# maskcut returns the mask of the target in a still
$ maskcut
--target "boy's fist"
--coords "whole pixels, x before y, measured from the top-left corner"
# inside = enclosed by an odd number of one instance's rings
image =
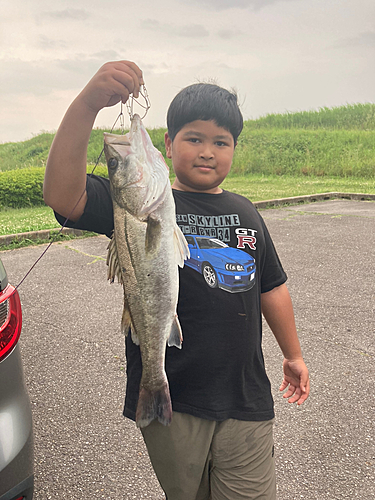
[[[130,94],[133,94],[136,99],[139,95],[140,86],[144,84],[142,72],[138,66],[134,63],[129,61],[119,61],[115,62],[109,62],[103,65],[88,83],[78,97],[85,105],[90,110],[97,114],[102,108],[112,106],[121,101],[124,103],[128,100]]]

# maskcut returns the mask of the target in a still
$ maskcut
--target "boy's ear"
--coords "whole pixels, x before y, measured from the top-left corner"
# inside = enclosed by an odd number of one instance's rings
[[[164,137],[165,141],[166,154],[167,158],[171,159],[172,157],[172,141],[169,136],[168,133],[169,132],[166,132]]]

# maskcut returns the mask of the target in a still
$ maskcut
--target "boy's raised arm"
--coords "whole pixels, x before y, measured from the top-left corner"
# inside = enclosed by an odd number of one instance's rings
[[[284,373],[284,378],[280,388],[281,391],[288,388],[284,396],[291,403],[297,402],[298,406],[308,398],[310,390],[309,373],[304,362],[296,329],[292,303],[287,286],[283,284],[261,295],[262,312],[276,339],[283,353],[284,357],[283,367]]]
[[[47,162],[43,191],[45,203],[64,217],[68,217],[73,221],[78,220],[83,213],[87,201],[86,186],[87,147],[91,131],[98,113],[102,108],[114,105],[121,101],[125,103],[131,94],[138,98],[140,85],[144,83],[141,71],[136,64],[128,61],[109,62],[103,65],[69,107],[55,136]]]

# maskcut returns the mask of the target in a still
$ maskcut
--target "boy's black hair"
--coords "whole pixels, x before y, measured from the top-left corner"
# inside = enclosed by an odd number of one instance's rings
[[[212,120],[220,127],[225,128],[233,135],[235,145],[243,127],[243,118],[238,105],[237,95],[217,85],[208,83],[197,83],[184,88],[173,99],[168,109],[167,118],[168,135],[172,141],[181,128],[188,123],[198,120],[208,121]]]

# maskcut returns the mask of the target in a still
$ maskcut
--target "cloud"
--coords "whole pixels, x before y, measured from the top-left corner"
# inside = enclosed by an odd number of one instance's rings
[[[45,11],[41,16],[46,17],[56,20],[65,20],[72,21],[70,20],[82,21],[86,20],[90,17],[90,13],[85,10],[81,9],[64,9],[66,10]]]
[[[180,26],[173,24],[162,23],[158,21],[151,19],[146,19],[141,22],[141,28],[149,30],[158,32],[162,32],[167,35],[173,35],[178,37],[199,38],[205,37],[209,36],[209,33],[205,27],[201,25],[195,24],[184,25]]]
[[[217,10],[221,10],[237,8],[245,9],[250,7],[255,10],[260,10],[265,7],[282,1],[303,1],[301,0],[193,0],[196,3],[199,3],[199,5],[210,8],[214,7]],[[181,0],[179,1],[185,2],[186,0]],[[187,0],[190,4],[191,0]]]
[[[359,36],[339,40],[334,46],[336,48],[375,48],[375,32],[364,32],[357,35]]]
[[[218,37],[225,40],[229,40],[237,37],[242,35],[242,32],[234,29],[222,29],[217,32]]]
[[[64,40],[51,38],[44,35],[40,35],[36,43],[36,47],[41,48],[39,49],[45,50],[54,51],[58,49],[63,49],[63,50],[68,48],[68,43]]]
[[[68,59],[55,59],[49,62],[43,61],[23,61],[20,59],[2,59],[1,62],[2,71],[0,73],[0,86],[4,95],[25,94],[31,94],[37,96],[46,96],[57,90],[80,89],[85,85],[98,70],[100,66],[109,60],[117,60],[121,58],[117,52],[109,50],[94,53],[89,58],[83,54],[78,54]]]
[[[150,126],[164,124],[166,107],[177,91],[194,81],[216,77],[227,89],[235,84],[241,93],[249,96],[246,105],[254,116],[286,109],[307,109],[312,106],[337,105],[347,102],[373,100],[375,30],[370,22],[375,12],[375,0],[338,1],[334,0],[165,0],[160,1],[140,0],[130,13],[128,4],[115,0],[109,6],[100,0],[39,0],[35,2],[11,0],[0,17],[0,111],[2,128],[9,129],[9,116],[13,114],[14,132],[17,138],[44,129],[55,128],[70,102],[92,77],[104,62],[109,60],[128,59],[136,62],[144,72],[152,106],[146,120]],[[101,111],[100,120],[110,126],[116,110]],[[0,130],[0,141],[12,136],[6,130]]]
[[[124,55],[113,49],[109,49],[107,50],[103,50],[91,53],[89,56],[85,54],[77,54],[73,57],[68,59],[62,59],[57,62],[60,66],[67,70],[72,71],[84,72],[93,70],[95,72],[99,69],[99,65],[101,65],[108,61],[117,60],[122,60]]]

